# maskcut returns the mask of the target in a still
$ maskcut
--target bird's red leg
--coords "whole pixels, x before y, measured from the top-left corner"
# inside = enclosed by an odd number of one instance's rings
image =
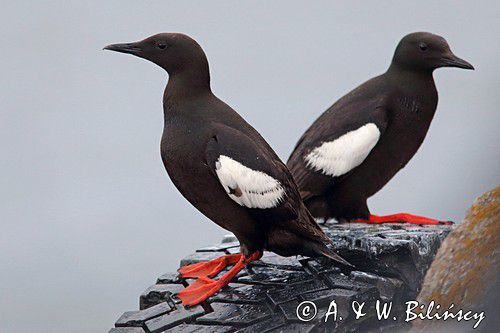
[[[229,271],[222,276],[221,276],[219,280],[213,280],[206,276],[201,276],[194,282],[180,292],[178,294],[179,300],[180,298],[184,306],[193,306],[202,302],[219,291],[223,287],[229,283],[249,262],[257,260],[262,256],[262,252],[258,251],[247,257],[246,257],[238,253],[239,259]]]
[[[219,257],[213,260],[201,262],[181,267],[178,271],[183,278],[213,277],[223,270],[226,266],[235,264],[239,261],[242,256],[241,254],[230,254]]]
[[[422,225],[424,224],[429,225],[449,225],[454,223],[450,221],[443,221],[425,217],[421,216],[404,213],[399,213],[397,214],[385,215],[381,216],[375,215],[370,215],[369,220],[361,219],[357,219],[350,222],[363,223],[373,224],[392,223],[406,223]]]

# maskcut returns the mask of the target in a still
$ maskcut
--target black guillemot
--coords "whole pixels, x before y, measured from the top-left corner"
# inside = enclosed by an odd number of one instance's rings
[[[327,257],[345,265],[350,265],[331,249],[331,242],[318,225],[303,203],[298,188],[286,166],[259,133],[231,108],[212,93],[210,85],[209,65],[205,53],[197,42],[184,34],[174,33],[161,33],[134,43],[108,45],[105,49],[135,55],[157,64],[170,74],[163,98],[164,118],[164,129],[161,141],[161,156],[168,175],[181,194],[202,213],[218,225],[234,233],[240,243],[241,254],[227,255],[214,260],[182,267],[179,271],[182,277],[198,279],[178,294],[184,305],[192,306],[200,303],[226,285],[248,263],[260,258],[265,249],[284,256],[301,255],[316,257]],[[228,265],[235,265],[218,280],[211,280]]]
[[[341,222],[366,222],[370,223],[403,222],[422,224],[450,223],[443,221],[404,213],[381,216],[371,215],[367,205],[367,199],[379,191],[415,154],[425,138],[437,106],[438,96],[433,77],[433,70],[442,67],[455,67],[467,69],[474,69],[472,65],[454,55],[445,39],[439,36],[425,32],[410,33],[400,41],[396,49],[389,69],[383,74],[367,81],[337,101],[313,123],[296,144],[287,164],[299,187],[301,195],[307,207],[315,217],[327,219],[334,218]]]

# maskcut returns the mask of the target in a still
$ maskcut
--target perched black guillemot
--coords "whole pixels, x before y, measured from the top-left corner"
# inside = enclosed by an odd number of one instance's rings
[[[136,55],[157,64],[169,73],[169,80],[163,96],[164,120],[164,129],[161,141],[161,156],[168,174],[176,187],[187,200],[206,216],[220,226],[234,233],[240,242],[241,254],[224,256],[214,260],[182,267],[179,271],[184,278],[199,278],[178,295],[185,305],[196,305],[212,295],[225,285],[249,262],[260,258],[264,249],[284,256],[303,255],[314,257],[323,256],[346,265],[350,265],[327,246],[331,242],[318,225],[303,203],[296,185],[288,169],[258,132],[231,108],[212,93],[210,86],[209,66],[205,53],[197,42],[184,34],[174,33],[161,33],[134,43],[108,45],[104,49]],[[226,265],[235,265],[218,280],[209,279],[223,270]]]
[[[437,106],[438,96],[433,77],[433,70],[442,67],[455,67],[467,69],[474,69],[472,65],[453,54],[444,38],[430,33],[418,32],[409,34],[400,41],[396,49],[389,69],[383,74],[373,78],[353,90],[335,103],[314,122],[298,141],[287,163],[299,187],[301,195],[311,213],[318,218],[334,218],[342,222],[349,221],[378,223],[391,222],[404,222],[420,224],[430,224],[447,223],[433,219],[404,213],[382,216],[371,215],[367,205],[367,199],[379,191],[414,155],[424,140]]]

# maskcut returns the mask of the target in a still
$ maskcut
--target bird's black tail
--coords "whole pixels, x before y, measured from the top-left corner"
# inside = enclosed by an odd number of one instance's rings
[[[332,260],[345,266],[351,267],[351,268],[355,266],[353,265],[336,253],[331,247],[326,245],[322,243],[316,243],[316,242],[311,244],[311,246],[314,252],[319,256],[321,256]]]
[[[305,237],[285,229],[279,228],[274,228],[268,231],[268,237],[266,249],[283,256],[294,256],[299,254],[310,257],[323,257],[334,261],[344,266],[355,267],[349,262],[337,254],[333,249],[333,245],[326,235],[324,233],[320,234],[313,239],[310,237]]]
[[[290,256],[299,254],[311,257],[325,257],[345,266],[354,267],[354,266],[337,254],[333,249],[334,245],[315,220],[311,213],[307,210],[304,205],[299,212],[299,217],[295,220],[289,220],[281,226],[276,226],[268,230],[267,249],[284,256]]]
[[[309,243],[312,249],[318,256],[322,256],[337,262],[346,266],[353,267],[355,266],[351,264],[346,260],[336,253],[334,249],[333,250],[334,245],[331,239],[324,233],[322,229],[317,223],[311,212],[306,209],[307,217],[312,225],[314,225],[317,232],[316,237],[322,240],[323,242],[317,240]]]

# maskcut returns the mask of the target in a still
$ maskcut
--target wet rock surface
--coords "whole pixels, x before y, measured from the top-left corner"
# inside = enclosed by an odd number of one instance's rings
[[[364,302],[367,309],[373,309],[375,301],[393,302],[392,314],[397,316],[401,313],[405,300],[417,298],[425,274],[437,250],[452,227],[448,226],[420,226],[396,224],[385,225],[346,224],[327,223],[322,226],[335,243],[339,253],[357,267],[352,270],[345,270],[326,260],[301,257],[284,258],[268,252],[258,261],[248,266],[225,288],[202,304],[192,308],[184,308],[176,294],[193,280],[179,279],[176,273],[167,273],[158,278],[157,283],[140,295],[139,310],[126,312],[117,321],[112,333],[203,332],[348,332],[358,330],[378,332],[403,327],[404,323],[389,320],[378,321],[374,310],[368,311],[364,317],[355,320],[351,305],[353,301]],[[227,235],[220,244],[200,249],[181,261],[181,265],[212,259],[223,254],[239,252],[239,245],[233,237]],[[297,316],[297,306],[305,300],[314,302],[317,308],[317,315],[309,322],[300,321]],[[325,323],[325,317],[331,300],[335,300],[341,320],[333,321],[332,317]]]

